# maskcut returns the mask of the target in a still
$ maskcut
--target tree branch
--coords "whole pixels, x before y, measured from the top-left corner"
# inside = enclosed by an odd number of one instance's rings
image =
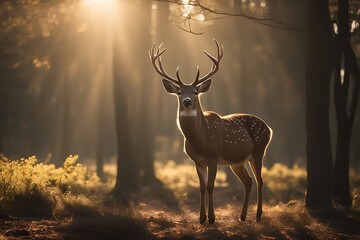
[[[216,8],[216,4],[210,5],[205,4],[200,0],[193,0],[186,4],[188,5],[200,9],[199,11],[190,13],[188,16],[184,17],[178,16],[181,20],[182,25],[187,26],[186,22],[196,21],[197,22],[205,22],[205,21],[221,19],[232,17],[238,17],[253,21],[265,26],[275,28],[280,30],[293,31],[308,32],[303,29],[296,28],[278,20],[264,17],[265,13],[263,12],[260,17],[256,10],[253,14],[239,13],[228,11],[220,10]],[[178,0],[156,0],[159,2],[165,2],[182,6],[185,6],[185,4]],[[200,35],[204,32],[196,32],[191,29],[182,27],[178,22],[177,25],[180,29],[193,34]],[[196,17],[199,14],[203,14],[208,16],[204,21],[199,21]]]

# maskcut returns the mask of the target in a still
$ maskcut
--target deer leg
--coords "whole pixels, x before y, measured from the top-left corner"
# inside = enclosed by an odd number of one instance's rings
[[[213,194],[214,184],[217,172],[217,163],[213,161],[208,164],[208,173],[207,190],[209,198],[208,215],[209,219],[209,223],[211,224],[215,222],[215,217],[213,203]]]
[[[249,174],[245,166],[246,165],[234,165],[230,166],[232,170],[235,174],[241,181],[245,189],[245,192],[243,204],[240,219],[241,221],[245,221],[246,219],[247,212],[248,208],[250,194],[252,186],[252,179]]]
[[[196,170],[199,178],[200,184],[200,216],[199,221],[201,224],[205,222],[206,220],[205,200],[206,186],[207,170],[205,166],[203,166],[196,164]]]
[[[263,180],[261,176],[262,164],[264,150],[259,154],[254,154],[253,159],[254,160],[250,161],[252,170],[255,176],[257,184],[257,208],[256,221],[259,222],[260,222],[262,213],[262,194]]]

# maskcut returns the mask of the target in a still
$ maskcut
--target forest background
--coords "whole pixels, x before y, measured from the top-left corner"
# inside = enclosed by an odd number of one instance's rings
[[[180,1],[59,1],[19,0],[2,2],[0,8],[1,22],[0,47],[0,151],[3,155],[1,168],[2,212],[6,215],[28,216],[94,214],[118,216],[118,211],[109,207],[119,204],[126,209],[140,209],[145,212],[137,221],[148,221],[144,231],[153,232],[159,226],[154,237],[160,237],[167,231],[178,233],[183,238],[181,231],[158,220],[169,219],[168,213],[175,209],[186,211],[185,220],[196,222],[196,217],[189,212],[197,212],[197,181],[189,159],[183,152],[183,138],[175,123],[177,106],[176,100],[167,95],[149,60],[148,52],[153,43],[163,43],[168,49],[163,58],[168,73],[180,66],[182,79],[189,83],[194,79],[197,64],[202,72],[206,72],[211,64],[201,50],[214,51],[213,37],[225,46],[225,54],[210,91],[202,97],[203,108],[225,114],[236,112],[252,113],[264,119],[274,131],[274,136],[264,161],[265,201],[269,203],[269,215],[276,215],[277,208],[303,210],[305,204],[309,210],[340,206],[354,210],[358,209],[359,180],[358,175],[360,150],[357,146],[360,139],[360,118],[358,112],[359,75],[358,65],[360,54],[359,27],[359,5],[355,2],[320,1],[316,3],[299,1]],[[224,218],[238,214],[242,196],[242,187],[226,168],[221,168],[218,181],[220,206],[228,208],[220,211]],[[311,232],[307,232],[294,222],[296,236],[301,232],[320,237],[313,218],[306,215]],[[280,232],[268,229],[284,229],[285,222],[279,221],[278,225],[263,229],[266,234],[285,237]],[[171,211],[153,208],[151,213],[144,211],[148,206],[160,206],[162,198]],[[226,236],[237,236],[238,230],[230,229]],[[337,230],[324,228],[326,233],[337,235]],[[150,194],[154,189],[164,195],[156,196]],[[99,193],[97,200],[91,199],[92,192]],[[246,234],[256,234],[251,226]],[[103,207],[96,209],[92,201]],[[221,228],[218,234],[224,234]]]

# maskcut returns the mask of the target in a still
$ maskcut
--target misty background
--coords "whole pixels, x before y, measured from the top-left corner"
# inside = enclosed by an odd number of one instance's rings
[[[153,43],[164,43],[164,47],[168,49],[163,56],[163,62],[167,72],[174,76],[176,67],[180,65],[180,76],[188,84],[195,79],[197,65],[203,75],[209,70],[211,63],[202,50],[215,54],[214,38],[224,45],[225,53],[218,72],[213,78],[213,83],[209,92],[201,97],[204,110],[211,110],[223,115],[238,112],[254,114],[265,120],[275,133],[263,164],[268,167],[280,162],[291,167],[294,163],[305,166],[305,45],[304,20],[308,16],[300,1],[269,1],[222,1],[221,6],[228,10],[239,9],[245,11],[262,11],[272,18],[292,26],[292,30],[284,30],[241,17],[233,17],[214,20],[201,16],[199,21],[194,23],[193,29],[202,35],[192,34],[179,29],[178,14],[186,14],[187,9],[177,4],[159,1],[118,1],[116,5],[106,0],[99,5],[96,1],[86,0],[82,1],[50,1],[41,4],[37,1],[16,1],[1,5],[1,14],[4,20],[1,25],[0,96],[0,118],[1,152],[13,159],[35,155],[39,158],[61,165],[67,155],[79,153],[81,162],[92,164],[101,158],[104,163],[115,162],[117,151],[114,95],[119,93],[126,110],[122,113],[129,122],[130,142],[138,163],[173,160],[181,162],[188,158],[183,152],[183,138],[176,125],[177,99],[164,91],[161,80],[154,70],[147,54]],[[359,113],[355,120],[350,157],[351,166],[359,166],[360,150],[357,146],[360,136]],[[332,135],[336,136],[334,111],[332,102],[330,119]],[[113,82],[114,71],[119,71],[122,80],[117,84]],[[115,54],[121,56],[121,66],[113,64]],[[355,41],[355,53],[360,57],[360,43]]]

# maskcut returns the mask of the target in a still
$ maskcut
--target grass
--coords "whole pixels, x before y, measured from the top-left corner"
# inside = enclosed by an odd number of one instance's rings
[[[53,164],[40,163],[34,156],[26,159],[12,160],[2,157],[0,161],[0,239],[8,237],[18,238],[75,239],[360,239],[360,218],[358,198],[354,197],[354,207],[350,210],[340,210],[320,215],[308,212],[304,205],[304,197],[306,186],[306,170],[297,166],[290,168],[276,163],[272,168],[263,170],[264,188],[264,213],[261,223],[255,222],[255,212],[256,187],[253,188],[247,220],[243,223],[238,220],[240,214],[243,195],[243,188],[241,183],[229,185],[226,181],[226,174],[222,168],[218,173],[214,195],[216,222],[212,225],[198,223],[199,188],[196,173],[192,164],[177,164],[172,161],[155,163],[156,175],[164,184],[160,186],[144,187],[134,196],[130,206],[122,206],[116,203],[109,194],[114,182],[110,174],[108,183],[102,183],[98,177],[84,165],[77,163],[78,156],[70,156],[65,160],[63,168],[56,168]],[[351,174],[353,193],[355,197],[359,190],[359,178],[353,170]],[[21,218],[5,218],[9,215]],[[104,169],[112,169],[109,165]]]

